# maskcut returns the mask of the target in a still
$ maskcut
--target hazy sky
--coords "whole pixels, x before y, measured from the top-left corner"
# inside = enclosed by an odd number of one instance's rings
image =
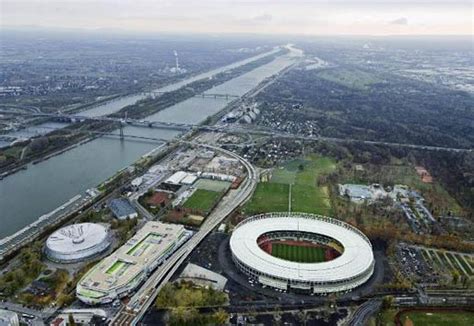
[[[1,0],[0,16],[1,26],[32,26],[101,29],[119,29],[135,31],[164,32],[185,32],[222,33],[229,32],[285,34],[313,34],[317,35],[338,34],[378,35],[399,34],[437,34],[472,34],[474,10],[470,0],[288,0],[97,0]]]

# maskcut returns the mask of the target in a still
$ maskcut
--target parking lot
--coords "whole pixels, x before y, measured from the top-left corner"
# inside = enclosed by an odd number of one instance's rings
[[[402,243],[397,246],[396,256],[400,264],[401,270],[404,276],[417,283],[431,284],[435,284],[439,281],[439,277],[431,265],[427,264],[423,257],[421,251],[417,248]]]

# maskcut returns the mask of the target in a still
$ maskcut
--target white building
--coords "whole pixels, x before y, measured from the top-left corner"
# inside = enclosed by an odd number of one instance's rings
[[[235,228],[230,240],[230,247],[233,259],[238,268],[250,278],[263,285],[286,291],[291,289],[314,293],[323,293],[340,292],[350,290],[366,282],[371,276],[374,270],[375,261],[370,241],[360,231],[348,224],[338,220],[318,215],[302,213],[268,213],[254,216],[243,221]],[[257,242],[262,240],[261,236],[268,238],[275,237],[282,241],[298,241],[302,240],[319,243],[325,246],[333,248],[340,252],[340,256],[332,260],[318,263],[300,263],[275,257],[263,250]]]
[[[178,280],[190,281],[197,285],[204,287],[211,287],[215,289],[220,291],[224,290],[227,280],[225,277],[217,273],[197,265],[189,263],[184,269],[180,276]]]
[[[191,237],[192,232],[185,229],[182,225],[169,224],[153,221],[149,221],[138,232],[121,247],[112,254],[104,259],[83,276],[83,277],[78,283],[76,289],[76,295],[83,302],[89,304],[102,304],[111,302],[116,299],[126,296],[145,280],[150,273],[175,251],[180,246]]]
[[[20,325],[18,315],[14,312],[8,310],[0,309],[0,326],[18,326]]]
[[[103,252],[110,246],[111,240],[107,228],[102,225],[93,223],[81,223],[66,226],[57,230],[48,237],[45,247],[45,253],[50,260],[63,263],[70,263],[85,260],[94,257]]]

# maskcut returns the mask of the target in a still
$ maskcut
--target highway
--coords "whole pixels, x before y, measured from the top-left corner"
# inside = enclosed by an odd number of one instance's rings
[[[340,143],[357,143],[373,145],[379,145],[393,147],[401,147],[415,149],[434,151],[469,152],[473,152],[473,149],[465,148],[456,148],[415,144],[399,143],[365,140],[349,138],[340,138],[317,136],[306,136],[272,130],[252,125],[250,129],[237,124],[233,125],[206,125],[200,124],[170,123],[143,120],[139,120],[127,118],[115,118],[106,116],[90,117],[78,115],[74,115],[49,113],[21,113],[22,115],[33,116],[52,117],[70,119],[115,122],[132,125],[138,127],[144,127],[161,129],[188,130],[193,128],[206,131],[242,133],[248,134],[250,133],[274,137],[307,140],[319,140]],[[166,141],[167,140],[150,137],[145,137],[129,135],[125,135],[121,138],[148,140]],[[120,136],[112,133],[88,131],[91,133],[114,136],[115,137]]]
[[[344,143],[356,143],[394,147],[400,147],[424,150],[433,151],[467,152],[472,152],[473,148],[458,148],[424,145],[378,141],[364,140],[349,138],[340,138],[317,136],[308,136],[289,133],[276,131],[271,130],[267,128],[259,128],[258,126],[252,125],[247,128],[242,126],[231,126],[227,125],[223,126],[198,126],[200,129],[212,131],[218,131],[232,133],[255,134],[279,138],[287,138],[303,140],[311,140],[316,141],[320,140],[329,142]]]
[[[380,309],[381,305],[381,301],[377,299],[372,299],[359,306],[358,308],[354,313],[352,316],[351,320],[348,322],[348,326],[353,326],[366,325],[369,318],[376,312]]]
[[[197,233],[151,274],[147,280],[135,294],[131,297],[127,306],[122,308],[112,320],[111,325],[136,325],[148,309],[153,303],[162,286],[167,283],[174,273],[189,255],[210,232],[216,227],[233,211],[247,200],[252,194],[258,181],[257,170],[246,160],[233,152],[217,147],[200,143],[181,141],[184,143],[217,151],[237,159],[240,161],[247,171],[247,177],[239,188],[230,192],[207,218]]]

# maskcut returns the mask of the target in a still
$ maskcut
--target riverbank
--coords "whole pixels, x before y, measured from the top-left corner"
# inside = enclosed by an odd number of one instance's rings
[[[99,184],[104,180],[108,180],[114,174],[132,164],[158,146],[158,142],[142,141],[121,141],[107,137],[97,137],[88,142],[33,166],[26,170],[9,177],[0,182],[0,210],[4,212],[2,222],[4,227],[0,231],[0,238],[13,233],[37,219],[37,216],[53,209],[73,196]],[[150,120],[173,123],[177,121],[195,125],[201,123],[209,116],[225,108],[229,101],[194,97],[165,109],[154,115]],[[281,56],[267,64],[256,68],[213,89],[209,93],[219,93],[227,92],[236,96],[242,96],[270,77],[280,72],[294,62],[289,56]],[[136,127],[132,125],[125,125],[124,134],[137,138],[162,140],[172,145],[177,137],[183,137],[179,131],[152,128]]]
[[[272,61],[277,57],[284,54],[286,50],[270,51],[268,55],[263,56],[259,55],[257,59],[236,67],[231,68],[212,76],[214,78],[205,78],[194,80],[174,90],[171,90],[155,98],[151,97],[145,97],[140,100],[138,95],[130,95],[137,98],[136,104],[128,105],[114,113],[109,114],[109,116],[119,118],[123,116],[130,118],[140,119],[157,113],[215,87],[255,69]],[[0,168],[0,180],[5,177],[15,173],[27,167],[29,163],[35,164],[61,154],[73,148],[83,140],[79,135],[78,139],[73,139],[68,142],[53,146],[49,149],[35,155],[27,156],[16,162],[12,162],[5,166]],[[76,125],[78,132],[83,132],[85,125],[86,131],[92,127],[96,122],[90,123],[86,121],[79,125],[75,124],[68,128],[64,128],[41,137],[50,137],[59,132],[68,129],[74,131]],[[116,128],[104,126],[100,131],[110,132]],[[86,115],[95,116],[97,114],[84,114]],[[0,149],[0,158],[3,152]],[[28,144],[24,144],[20,146],[28,146]]]

